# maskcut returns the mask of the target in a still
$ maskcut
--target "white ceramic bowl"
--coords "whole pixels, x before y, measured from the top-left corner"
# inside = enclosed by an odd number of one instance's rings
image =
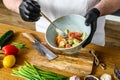
[[[88,78],[94,78],[94,80],[100,80],[98,78],[93,75],[88,75],[84,77],[84,80],[86,80]]]
[[[87,38],[90,34],[91,28],[91,27],[85,25],[85,18],[82,16],[74,14],[70,14],[72,15],[67,15],[59,18],[52,22],[56,25],[58,25],[56,26],[60,28],[59,29],[63,30],[63,31],[67,29],[69,29],[70,32],[82,32],[83,34],[83,32],[87,33],[86,39],[77,45],[73,47],[69,48],[58,48],[56,44],[56,41],[57,33],[53,27],[53,26],[51,23],[47,29],[45,38],[49,46],[53,48],[64,52],[65,53],[69,54],[73,54],[77,52],[81,49],[81,43],[83,43]]]

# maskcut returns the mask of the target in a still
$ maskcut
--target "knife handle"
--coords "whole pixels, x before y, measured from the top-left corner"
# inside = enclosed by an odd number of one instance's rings
[[[27,38],[32,42],[34,43],[36,39],[32,36],[32,34],[24,32],[25,33],[22,33],[23,36]]]

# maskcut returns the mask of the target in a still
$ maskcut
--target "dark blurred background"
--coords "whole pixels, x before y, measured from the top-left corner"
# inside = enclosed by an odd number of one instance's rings
[[[119,10],[112,14],[113,15],[120,16],[120,8]]]

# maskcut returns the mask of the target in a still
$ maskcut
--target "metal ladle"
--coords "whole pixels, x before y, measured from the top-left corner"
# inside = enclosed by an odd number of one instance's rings
[[[40,12],[40,16],[41,15],[48,21],[52,24],[58,34],[59,35],[65,38],[68,37],[66,33],[57,27],[46,15],[42,12]]]

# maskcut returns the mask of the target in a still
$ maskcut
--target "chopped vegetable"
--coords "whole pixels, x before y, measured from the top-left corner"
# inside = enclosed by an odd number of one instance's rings
[[[73,39],[69,40],[68,39],[68,44],[73,44]]]
[[[75,44],[79,44],[81,42],[79,40],[75,39],[73,39],[73,43]]]
[[[66,44],[65,47],[66,48],[70,48],[72,46],[70,44]]]
[[[5,56],[10,55],[17,55],[17,54],[19,50],[16,46],[9,44],[7,45],[6,45],[2,47],[2,51],[3,51]]]
[[[67,80],[68,78],[68,77],[61,75],[51,72],[43,70],[37,68],[33,65],[29,64],[30,63],[25,62],[25,65],[18,68],[20,69],[16,70],[13,70],[13,71],[12,75],[18,76],[24,78],[28,80]]]
[[[59,42],[62,41],[64,38],[62,36],[57,36],[57,44],[61,43]]]
[[[9,55],[5,57],[4,57],[3,61],[3,65],[6,69],[7,68],[13,67],[16,61],[16,59],[14,55]]]
[[[60,48],[64,48],[65,44],[66,46],[67,41],[65,39],[61,41],[60,40],[59,46]]]
[[[73,44],[72,47],[74,47],[78,44]]]
[[[75,32],[69,32],[68,34],[69,40],[71,38],[75,38]]]
[[[67,35],[69,32],[69,30],[67,29],[64,31]]]
[[[75,37],[81,37],[83,35],[79,32],[75,32]]]
[[[83,40],[85,39],[87,34],[84,32],[85,33],[75,32],[70,32],[69,30],[65,30],[65,31],[68,36],[68,38],[65,38],[59,35],[58,35],[56,39],[57,45],[59,48],[68,48],[73,47],[77,45]]]
[[[3,46],[7,44],[5,43],[8,43],[12,38],[14,34],[15,33],[11,30],[9,30],[3,34],[0,38],[0,48],[1,50]]]
[[[85,39],[87,35],[88,34],[84,32],[82,35],[81,39],[84,40],[85,40]]]

